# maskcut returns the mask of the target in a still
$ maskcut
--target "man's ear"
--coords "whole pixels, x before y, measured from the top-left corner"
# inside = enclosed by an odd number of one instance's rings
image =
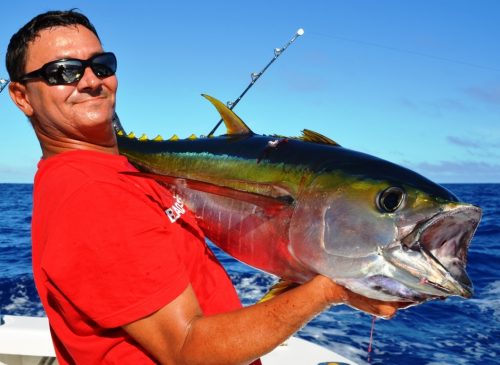
[[[18,107],[29,119],[33,114],[33,109],[30,103],[29,97],[27,95],[27,90],[25,85],[21,83],[17,82],[10,82],[9,87],[9,93],[11,98]]]

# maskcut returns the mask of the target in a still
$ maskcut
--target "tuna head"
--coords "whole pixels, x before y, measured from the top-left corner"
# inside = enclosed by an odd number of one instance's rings
[[[337,162],[333,161],[326,163],[322,170],[302,189],[291,221],[289,249],[296,259],[315,272],[322,273],[359,294],[381,300],[418,302],[455,295],[469,298],[472,294],[472,284],[465,271],[468,247],[481,217],[481,209],[461,202],[447,190],[415,173],[394,164],[365,155],[353,152],[340,169]]]

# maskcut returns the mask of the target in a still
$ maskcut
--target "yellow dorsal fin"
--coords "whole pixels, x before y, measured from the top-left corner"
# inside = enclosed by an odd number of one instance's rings
[[[188,138],[189,140],[193,140],[197,139],[197,136],[195,134],[191,134]]]
[[[161,135],[158,135],[152,140],[157,141],[163,141],[163,139]]]
[[[139,140],[144,141],[148,139],[147,135],[144,133],[141,135],[142,136],[138,138]]]
[[[127,136],[127,137],[132,139],[135,138],[135,133],[134,132],[130,132]]]
[[[225,124],[227,131],[227,135],[239,135],[254,134],[246,124],[231,110],[224,104],[220,101],[206,94],[201,94],[213,104],[220,114]]]
[[[125,134],[123,130],[119,130],[117,133],[117,135],[122,136],[126,135]]]
[[[270,290],[257,302],[261,303],[271,299],[276,296],[282,293],[294,288],[300,284],[296,283],[282,279],[280,279],[276,284],[272,286]]]
[[[176,141],[179,140],[179,137],[175,134],[168,140],[172,141]]]
[[[302,135],[301,139],[308,142],[340,146],[338,143],[327,137],[319,133],[318,133],[311,130],[305,129],[302,131]]]

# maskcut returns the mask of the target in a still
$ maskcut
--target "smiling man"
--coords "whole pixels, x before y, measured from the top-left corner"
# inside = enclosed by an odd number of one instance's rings
[[[267,302],[243,308],[226,273],[207,246],[194,218],[167,189],[148,179],[121,174],[125,171],[136,171],[118,151],[112,123],[115,108],[117,59],[114,54],[104,50],[95,29],[85,16],[75,11],[55,11],[42,14],[32,19],[13,36],[8,47],[6,62],[11,81],[9,88],[12,99],[31,122],[43,153],[34,182],[32,230],[33,270],[37,289],[49,320],[54,346],[60,364],[240,364],[259,363],[258,358],[271,350],[295,332],[316,314],[333,304],[346,303],[376,315],[391,317],[398,306],[366,299],[350,292],[322,275]],[[173,220],[165,212],[176,206],[180,216]]]

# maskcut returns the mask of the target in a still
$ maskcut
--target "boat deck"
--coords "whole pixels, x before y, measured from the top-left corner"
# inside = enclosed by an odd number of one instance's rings
[[[5,315],[0,317],[0,365],[57,365],[51,339],[48,321],[46,317],[33,317]],[[270,353],[262,357],[262,365],[283,365],[287,364],[300,365],[356,365],[354,362],[328,349],[296,337],[292,337]]]

